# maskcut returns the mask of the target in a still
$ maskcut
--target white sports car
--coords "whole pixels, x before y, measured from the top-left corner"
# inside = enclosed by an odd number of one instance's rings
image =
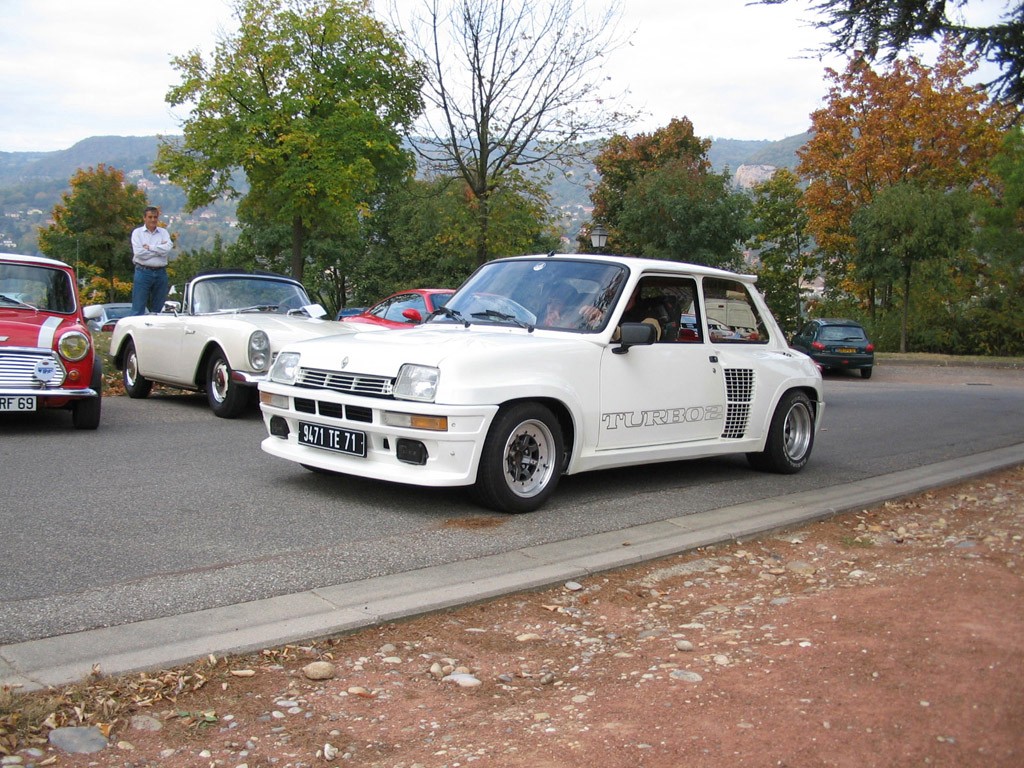
[[[755,277],[689,264],[633,258],[574,255],[540,255],[496,260],[480,267],[444,306],[421,325],[402,330],[302,342],[282,347],[266,381],[259,384],[261,408],[268,433],[261,446],[266,452],[312,469],[425,486],[471,486],[481,504],[505,512],[528,512],[540,507],[554,491],[561,475],[613,467],[740,453],[756,468],[783,473],[798,472],[808,461],[825,406],[821,375],[809,357],[791,350],[755,286]],[[725,335],[712,333],[707,309],[725,302],[755,331]],[[680,332],[680,317],[693,316],[693,325]]]
[[[282,344],[334,334],[350,335],[366,328],[323,319],[325,311],[311,302],[301,282],[284,276],[233,270],[202,273],[187,284],[182,305],[170,301],[162,313],[120,318],[112,334],[110,352],[122,374],[126,393],[133,398],[147,398],[154,382],[188,390],[205,391],[211,408],[218,417],[233,418],[244,410],[257,384],[264,378]]]

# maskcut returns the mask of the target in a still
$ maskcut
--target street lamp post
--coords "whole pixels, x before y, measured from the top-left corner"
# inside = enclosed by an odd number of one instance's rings
[[[591,228],[591,232],[590,234],[593,247],[600,252],[606,245],[608,237],[608,233],[602,224],[598,223]]]

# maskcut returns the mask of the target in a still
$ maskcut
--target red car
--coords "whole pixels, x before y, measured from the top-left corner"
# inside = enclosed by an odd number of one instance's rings
[[[442,307],[455,292],[451,289],[423,288],[396,293],[384,299],[360,314],[342,318],[343,322],[367,323],[390,328],[399,328],[422,323],[429,314]]]
[[[96,429],[101,421],[102,370],[78,295],[74,270],[63,262],[47,258],[0,253],[0,413],[35,411],[44,408],[63,408],[71,411],[73,424],[76,429]]]

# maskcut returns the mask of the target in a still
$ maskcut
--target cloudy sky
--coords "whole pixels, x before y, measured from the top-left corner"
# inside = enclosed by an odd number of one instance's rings
[[[97,135],[178,134],[185,111],[174,113],[164,100],[167,90],[179,81],[169,59],[197,48],[208,56],[218,35],[234,29],[229,3],[223,0],[0,0],[0,151],[47,151],[67,148],[82,139]],[[845,63],[836,59],[819,60],[812,54],[825,42],[824,33],[811,27],[807,0],[792,0],[784,6],[747,6],[748,0],[624,0],[621,30],[632,43],[608,57],[605,70],[615,93],[628,91],[630,104],[646,114],[629,133],[654,130],[676,117],[689,116],[699,136],[722,138],[778,140],[807,130],[810,113],[824,104],[823,67],[843,68]],[[971,0],[995,16],[1005,5],[1005,0]],[[399,11],[415,4],[418,0],[398,0]],[[584,0],[600,7],[602,0]]]

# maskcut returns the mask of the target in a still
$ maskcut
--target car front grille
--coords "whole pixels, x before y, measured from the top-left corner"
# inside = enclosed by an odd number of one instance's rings
[[[306,368],[301,368],[295,386],[313,389],[327,389],[338,392],[374,397],[381,397],[392,398],[394,379],[385,377]]]
[[[56,389],[63,385],[66,375],[66,371],[60,360],[53,354],[46,350],[39,350],[27,349],[22,350],[0,349],[0,387],[29,389],[33,390]],[[36,364],[41,361],[52,362],[55,366],[55,374],[52,380],[45,383],[35,377]]]
[[[721,436],[725,439],[738,439],[744,437],[754,396],[755,384],[755,375],[753,369],[724,369],[727,394],[727,408],[725,428]]]

